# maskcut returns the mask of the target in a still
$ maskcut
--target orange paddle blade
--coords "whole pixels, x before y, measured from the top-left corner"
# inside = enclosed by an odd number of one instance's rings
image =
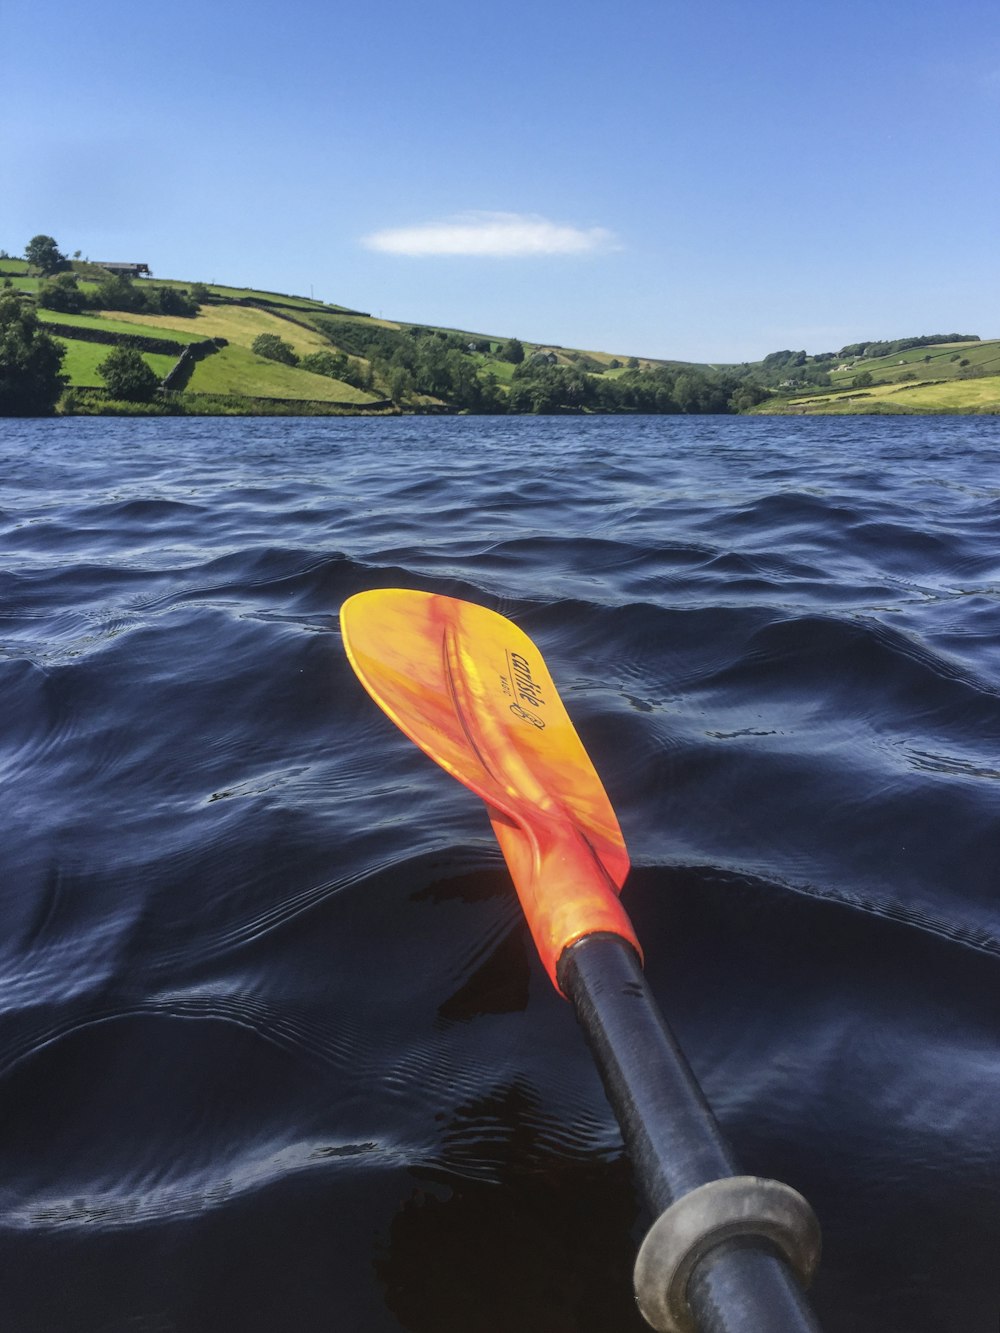
[[[628,854],[612,806],[561,701],[539,650],[511,621],[483,607],[448,597],[400,589],[364,591],[348,599],[340,609],[343,638],[349,661],[369,693],[401,730],[433,759],[484,800],[542,960],[557,987],[556,968],[563,951],[585,935],[602,932],[620,935],[642,953],[618,896],[629,868]]]

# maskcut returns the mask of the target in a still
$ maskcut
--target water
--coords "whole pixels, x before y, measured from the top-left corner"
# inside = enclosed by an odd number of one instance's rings
[[[539,644],[616,807],[636,867],[624,896],[647,952],[649,977],[746,1169],[784,1179],[805,1192],[823,1221],[825,1250],[813,1300],[829,1333],[996,1333],[1000,1299],[996,1249],[1000,1225],[1000,913],[996,871],[1000,820],[1000,425],[987,419],[468,419],[0,422],[0,914],[0,1327],[20,1333],[215,1333],[220,1329],[442,1333],[638,1333],[629,1269],[644,1226],[613,1121],[568,1006],[549,989],[522,926],[481,805],[402,738],[361,691],[343,655],[336,617],[343,598],[366,587],[404,585],[476,599],[517,620]]]

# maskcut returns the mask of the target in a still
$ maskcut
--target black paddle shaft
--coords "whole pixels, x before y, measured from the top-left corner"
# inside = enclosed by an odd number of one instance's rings
[[[659,1219],[679,1201],[710,1182],[721,1182],[703,1195],[747,1181],[752,1194],[757,1184],[795,1195],[784,1186],[740,1176],[732,1154],[681,1049],[659,1011],[631,945],[614,935],[589,935],[565,951],[559,965],[559,983],[573,1005],[599,1069],[643,1195],[652,1216]],[[659,1324],[648,1312],[639,1289],[637,1264],[637,1292],[644,1315],[659,1328],[689,1327],[703,1333],[820,1333],[793,1271],[758,1226],[742,1231],[738,1223],[721,1229],[700,1248],[691,1248],[695,1258],[679,1279],[684,1316]]]

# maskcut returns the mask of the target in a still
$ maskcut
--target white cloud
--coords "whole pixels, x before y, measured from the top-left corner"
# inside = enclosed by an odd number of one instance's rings
[[[494,258],[533,256],[578,255],[613,248],[614,238],[610,232],[600,227],[584,228],[556,223],[538,215],[497,212],[470,212],[450,218],[406,227],[382,230],[364,237],[362,242],[367,248],[386,253],[416,257],[437,256],[468,256]]]

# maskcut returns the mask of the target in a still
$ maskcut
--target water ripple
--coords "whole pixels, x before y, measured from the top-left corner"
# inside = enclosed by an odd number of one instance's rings
[[[1000,702],[1000,427],[991,419],[453,419],[16,422],[0,443],[0,780],[7,833],[0,843],[0,1230],[9,1267],[0,1310],[17,1333],[362,1328],[366,1330],[476,1328],[637,1328],[629,1277],[638,1210],[616,1129],[569,1008],[552,991],[533,951],[481,804],[395,732],[361,690],[343,655],[336,613],[361,588],[406,586],[466,597],[514,617],[539,644],[619,815],[636,866],[625,890],[659,995],[745,1167],[800,1186],[823,1217],[825,1252],[815,1299],[828,1333],[919,1333],[992,1327],[1000,1297],[991,1239],[999,1231],[997,1019]]]

